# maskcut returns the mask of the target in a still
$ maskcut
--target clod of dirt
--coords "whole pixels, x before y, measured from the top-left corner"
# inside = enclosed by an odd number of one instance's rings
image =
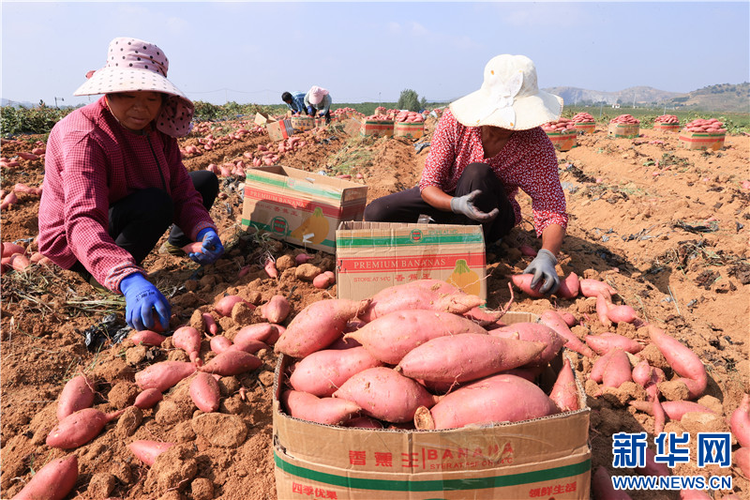
[[[200,414],[192,419],[192,428],[196,434],[206,440],[213,446],[218,446],[224,448],[235,448],[241,445],[246,439],[248,432],[247,426],[239,416],[216,413]]]
[[[146,479],[145,486],[147,490],[160,494],[165,494],[169,489],[181,490],[185,490],[189,484],[195,477],[198,471],[198,463],[195,459],[195,450],[193,445],[178,445],[172,447],[158,456],[149,471]]]
[[[101,473],[97,473],[92,476],[86,491],[89,498],[105,498],[109,497],[115,487],[116,482],[116,478],[113,474],[106,472]]]
[[[298,266],[295,271],[295,278],[305,281],[310,282],[317,276],[323,272],[321,268],[313,264],[305,263]]]
[[[212,500],[214,497],[214,487],[212,482],[207,478],[196,478],[191,484],[191,491],[193,500]]]
[[[123,438],[131,437],[136,431],[140,425],[143,419],[143,413],[141,409],[135,406],[129,406],[118,419],[115,429],[117,435]]]
[[[726,422],[720,415],[698,412],[689,412],[684,415],[680,421],[683,428],[692,435],[696,436],[698,432],[706,432],[710,433],[729,432],[729,428]]]

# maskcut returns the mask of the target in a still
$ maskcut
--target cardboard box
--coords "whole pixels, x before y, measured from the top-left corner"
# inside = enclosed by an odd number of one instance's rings
[[[575,127],[576,130],[585,134],[593,134],[596,126],[595,122],[576,122]]]
[[[399,137],[407,137],[415,139],[421,138],[424,134],[424,122],[395,122],[393,135]]]
[[[680,123],[663,123],[655,122],[653,128],[654,130],[658,130],[676,132],[680,130]]]
[[[306,131],[311,130],[315,127],[315,121],[313,117],[307,116],[291,116],[291,122],[294,133],[301,133]]]
[[[247,169],[241,226],[246,229],[252,227],[257,230],[267,232],[274,237],[305,248],[334,253],[336,245],[336,229],[342,221],[362,219],[367,197],[367,186],[349,181],[277,165]]]
[[[355,118],[347,118],[344,122],[344,131],[349,137],[359,136],[362,125],[361,119]]]
[[[289,364],[295,360],[282,355],[277,363],[273,402],[273,439],[277,498],[287,500],[306,500],[324,498],[343,500],[483,500],[537,498],[561,500],[590,500],[591,450],[589,439],[589,423],[590,413],[581,384],[577,381],[582,410],[514,423],[500,423],[446,430],[425,431],[393,429],[362,429],[323,425],[291,417],[284,411],[279,399]],[[521,312],[509,312],[503,318],[504,322],[531,321],[535,315]]]
[[[390,120],[362,120],[361,122],[360,135],[365,136],[386,136],[388,137],[393,136],[394,128],[394,121]]]
[[[266,129],[268,133],[271,140],[276,141],[281,141],[293,135],[294,131],[293,130],[292,124],[290,119],[281,120],[267,123],[266,125]]]
[[[545,132],[555,147],[557,149],[561,151],[568,151],[577,145],[577,135],[578,133],[575,129],[567,131],[559,132]]]
[[[270,116],[266,113],[257,112],[255,116],[254,123],[257,125],[261,126],[265,126],[270,120]]]
[[[378,291],[391,286],[420,279],[442,279],[460,288],[466,292],[487,299],[485,265],[486,261],[484,236],[480,225],[455,225],[388,223],[353,221],[341,222],[336,234],[337,288],[338,297],[357,299],[370,297]]]
[[[691,150],[706,150],[710,149],[716,151],[723,148],[725,140],[725,132],[716,133],[700,132],[689,132],[684,129],[679,134],[679,142],[681,146]]]
[[[633,138],[639,136],[639,124],[630,124],[614,123],[610,123],[608,127],[608,134],[610,137],[621,138]]]

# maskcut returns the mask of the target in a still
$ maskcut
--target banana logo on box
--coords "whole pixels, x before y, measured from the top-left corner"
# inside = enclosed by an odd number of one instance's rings
[[[329,220],[324,216],[321,207],[316,207],[312,214],[306,219],[294,230],[290,233],[290,237],[296,239],[300,240],[304,243],[320,244],[324,241],[329,231]]]

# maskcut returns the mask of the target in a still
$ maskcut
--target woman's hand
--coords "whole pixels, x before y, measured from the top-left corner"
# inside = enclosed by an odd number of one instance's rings
[[[541,287],[537,290],[542,294],[555,293],[559,287],[560,283],[560,279],[555,268],[557,261],[556,257],[549,251],[545,249],[541,249],[535,258],[524,271],[524,274],[533,274],[534,276],[530,284],[532,289],[536,289],[541,283]]]
[[[162,293],[140,273],[136,272],[123,278],[120,283],[120,289],[126,300],[126,323],[137,331],[154,329],[155,324],[155,314],[164,330],[169,329],[169,320],[171,313],[171,308],[169,303]]]
[[[224,248],[217,233],[212,228],[207,228],[198,233],[198,240],[202,242],[201,252],[189,253],[188,255],[192,260],[199,264],[204,265],[212,264],[222,256],[224,252]]]
[[[477,196],[481,194],[481,190],[476,190],[466,195],[452,198],[450,202],[451,211],[457,214],[461,214],[473,220],[484,223],[485,222],[492,221],[499,213],[499,208],[494,208],[491,212],[487,213],[480,210],[474,205],[473,201]]]

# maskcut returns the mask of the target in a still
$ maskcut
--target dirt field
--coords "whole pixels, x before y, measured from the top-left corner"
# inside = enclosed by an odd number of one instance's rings
[[[45,462],[74,453],[79,458],[79,476],[74,491],[65,499],[224,499],[268,500],[276,498],[272,446],[272,387],[276,356],[271,350],[259,353],[264,365],[255,372],[223,380],[221,413],[198,419],[184,383],[177,386],[159,407],[141,412],[132,408],[88,444],[69,451],[49,448],[44,440],[56,423],[56,400],[68,378],[83,371],[96,381],[95,407],[107,411],[130,406],[138,391],[133,374],[157,360],[187,360],[186,355],[168,340],[159,348],[136,347],[129,341],[87,349],[85,333],[112,312],[118,313],[117,329],[123,326],[124,302],[116,296],[96,291],[72,272],[35,265],[25,272],[7,271],[2,278],[1,412],[2,498],[11,498]],[[644,128],[636,139],[610,139],[603,124],[591,135],[579,136],[578,147],[557,154],[571,218],[558,266],[558,274],[603,279],[617,290],[616,302],[634,307],[642,320],[656,324],[698,353],[708,369],[709,385],[702,402],[727,418],[750,389],[750,264],[748,253],[750,238],[750,136],[727,136],[724,148],[716,152],[690,151],[679,146],[677,134]],[[224,294],[238,294],[259,305],[277,293],[291,300],[294,315],[312,302],[336,296],[335,287],[323,291],[295,278],[293,268],[272,280],[261,270],[262,258],[267,252],[277,258],[296,249],[243,232],[239,226],[242,204],[239,178],[222,178],[222,196],[211,210],[228,252],[220,262],[201,271],[190,259],[153,252],[144,263],[152,278],[173,302],[172,328],[188,322],[203,328],[197,312],[208,311]],[[314,172],[349,173],[355,181],[367,184],[369,200],[416,185],[428,149],[418,150],[412,140],[388,138],[349,138],[336,126],[304,133],[305,147],[279,154],[279,164]],[[653,431],[653,418],[629,406],[629,397],[644,399],[643,391],[595,396],[597,385],[587,381],[594,468],[612,464],[612,433]],[[522,244],[540,248],[531,225],[529,200],[522,194],[520,199],[525,218],[496,253],[488,255],[488,307],[498,310],[509,302],[508,276],[521,272],[530,260],[518,250]],[[607,331],[597,320],[593,299],[532,299],[517,291],[510,310],[537,313],[551,307],[572,312],[580,323],[573,329],[580,337]],[[258,154],[258,146],[269,145],[268,135],[258,130],[215,144],[211,151],[186,157],[185,164],[192,171]],[[18,203],[2,211],[2,241],[35,246],[39,197],[20,193]],[[171,457],[146,468],[126,447],[136,438],[185,443]],[[8,192],[18,182],[37,187],[43,179],[43,160],[20,160],[20,166],[2,171],[2,188]],[[738,469],[698,468],[694,459],[673,469],[673,474],[732,475],[736,494],[750,499],[750,482]],[[35,148],[36,137],[22,137],[2,143],[2,156],[8,160]],[[709,423],[667,422],[666,431],[729,430],[722,417]],[[615,332],[647,342],[647,329],[620,323]],[[631,492],[633,499],[678,499],[678,493]],[[219,327],[230,337],[239,329],[241,321],[223,317]],[[585,381],[593,362],[582,358],[574,368]],[[335,260],[324,254],[315,254],[320,266],[333,270]],[[252,123],[223,124],[224,133],[242,126],[252,130]],[[246,315],[243,322],[263,322],[257,311]],[[418,142],[428,142],[435,119],[429,119],[426,137]],[[194,136],[181,145],[201,145]],[[342,170],[341,165],[355,161],[356,167]],[[249,265],[249,272],[238,278],[239,271]]]

